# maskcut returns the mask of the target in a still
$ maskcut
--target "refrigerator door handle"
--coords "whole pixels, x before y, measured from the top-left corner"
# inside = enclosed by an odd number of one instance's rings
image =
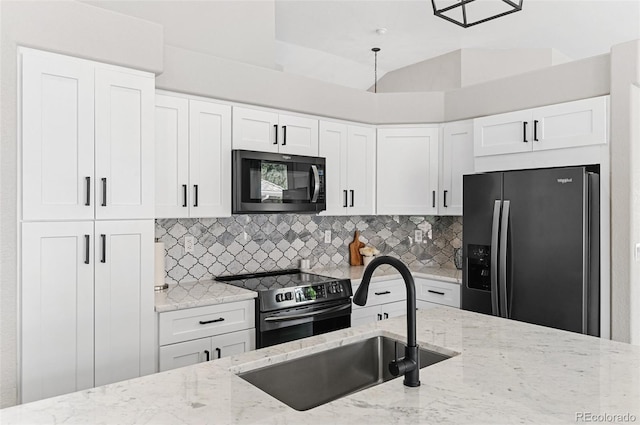
[[[500,271],[499,279],[500,287],[500,295],[501,317],[510,318],[510,314],[508,302],[507,285],[507,261],[508,245],[507,247],[509,222],[510,202],[508,199],[503,202],[503,207],[500,230],[500,259],[499,257]]]
[[[492,315],[496,316],[500,315],[498,304],[498,252],[500,219],[501,205],[501,200],[496,200],[494,204],[491,246],[490,250],[491,254],[490,272],[491,280],[491,293]]]

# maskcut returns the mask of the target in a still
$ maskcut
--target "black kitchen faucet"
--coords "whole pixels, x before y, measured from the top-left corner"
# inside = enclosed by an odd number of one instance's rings
[[[416,340],[416,296],[414,280],[407,266],[401,261],[395,258],[387,256],[382,256],[373,259],[366,268],[360,284],[353,298],[353,302],[358,305],[363,306],[367,303],[368,288],[374,269],[383,264],[387,264],[392,266],[399,271],[405,283],[407,295],[407,345],[405,349],[405,358],[398,360],[394,360],[389,363],[389,370],[395,377],[404,374],[404,380],[403,382],[405,386],[414,387],[420,386],[419,373],[419,350]]]

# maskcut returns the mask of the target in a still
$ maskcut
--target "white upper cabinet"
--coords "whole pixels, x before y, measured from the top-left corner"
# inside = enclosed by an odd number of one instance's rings
[[[318,156],[318,120],[305,117],[276,113],[270,111],[238,107],[233,107],[233,149],[251,150],[265,152],[276,152],[295,155]]]
[[[376,210],[378,214],[397,215],[427,214],[432,215],[437,214],[438,171],[439,164],[439,128],[430,126],[421,127],[387,127],[378,129],[377,150],[377,171]]]
[[[189,217],[189,99],[156,94],[155,114],[155,217],[160,218],[182,218]]]
[[[43,55],[30,52],[22,54],[22,146],[23,220],[78,218],[76,219],[90,219],[94,218],[95,193],[93,189],[94,179],[94,69],[91,63],[57,55]]]
[[[150,74],[59,55],[27,49],[20,49],[22,64],[22,113],[22,220],[70,220],[114,218],[153,218],[153,101],[154,77]]]
[[[174,96],[158,94],[156,98],[156,218],[211,217],[231,216],[231,107],[223,104]]]
[[[324,121],[320,121],[320,156],[326,158],[326,191],[327,209],[321,214],[326,215],[371,215],[375,213],[375,132],[374,128]]]
[[[603,96],[520,111],[478,118],[474,120],[474,156],[485,156],[594,145],[608,143],[607,122],[608,96]]]
[[[154,137],[153,133],[154,111],[154,79],[142,78],[129,72],[103,69],[96,69],[95,80],[95,129],[96,153],[95,170],[96,182],[99,186],[96,219],[149,218],[154,217]]]
[[[473,139],[473,121],[462,121],[443,124],[443,137],[441,142],[440,185],[438,204],[439,215],[453,216],[462,215],[462,206],[463,174],[472,174],[474,170]]]

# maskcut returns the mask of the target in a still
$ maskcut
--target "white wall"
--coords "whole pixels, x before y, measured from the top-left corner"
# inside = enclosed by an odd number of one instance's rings
[[[192,50],[210,55],[268,68],[275,68],[275,0],[248,1],[208,0],[195,1],[191,0],[175,1],[158,0],[140,1],[93,0],[85,3],[122,13],[160,24],[164,29],[165,44],[176,47]]]
[[[17,212],[17,157],[18,153],[17,114],[17,45],[23,45],[155,72],[161,70],[163,61],[162,41],[162,29],[159,25],[146,22],[136,18],[127,17],[73,1],[0,1],[1,54],[0,61],[0,193],[0,291],[0,408],[15,404],[17,387],[18,325]]]
[[[611,54],[611,197],[612,205],[611,228],[612,298],[612,339],[629,342],[640,345],[640,263],[636,262],[633,255],[635,244],[640,242],[640,88],[640,40],[613,46]]]

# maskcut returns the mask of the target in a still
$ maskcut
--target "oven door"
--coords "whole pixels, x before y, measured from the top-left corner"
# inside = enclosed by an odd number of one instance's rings
[[[232,209],[234,213],[279,212],[317,212],[326,209],[325,192],[325,159],[321,158],[248,151],[234,150],[232,154],[233,174],[232,186],[233,196]]]
[[[351,298],[340,300],[320,303],[299,307],[268,312],[261,312],[258,322],[257,337],[257,347],[261,348],[298,339],[346,328],[351,326]]]

